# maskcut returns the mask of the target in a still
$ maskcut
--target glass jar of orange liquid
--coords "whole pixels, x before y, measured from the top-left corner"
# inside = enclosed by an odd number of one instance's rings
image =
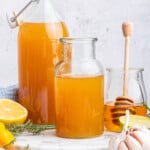
[[[107,69],[107,85],[106,90],[105,109],[104,108],[105,112],[104,118],[105,122],[105,126],[108,131],[120,132],[121,131],[121,127],[119,121],[118,119],[118,121],[114,118],[113,117],[113,111],[115,107],[114,102],[117,97],[121,95],[123,95],[123,69],[119,68],[111,68]],[[147,110],[145,104],[147,104],[147,99],[145,87],[143,77],[143,73],[144,69],[142,68],[131,68],[129,69],[128,90],[128,96],[132,98],[134,101],[134,106],[131,106],[132,107],[134,108],[134,114],[139,115],[146,116],[147,112]],[[122,109],[130,109],[130,106],[125,106],[121,106],[125,108]],[[126,114],[121,114],[124,115]]]
[[[71,138],[79,138],[94,137],[102,134],[104,129],[104,117],[103,119],[104,113],[104,79],[103,70],[102,66],[99,61],[96,60],[95,55],[95,42],[98,40],[95,38],[62,38],[60,41],[63,43],[64,51],[63,53],[64,57],[63,61],[59,63],[56,67],[55,72],[55,88],[56,124],[56,132],[57,136]]]
[[[18,39],[18,65],[19,71],[18,69],[19,79],[19,102],[27,108],[29,113],[29,117],[34,123],[39,124],[54,124],[55,122],[54,94],[54,68],[56,64],[62,59],[62,45],[59,40],[59,38],[68,36],[68,32],[65,24],[58,16],[53,8],[51,4],[51,0],[33,0],[32,4],[29,10],[25,13],[27,17],[24,17],[21,21],[19,28]]]

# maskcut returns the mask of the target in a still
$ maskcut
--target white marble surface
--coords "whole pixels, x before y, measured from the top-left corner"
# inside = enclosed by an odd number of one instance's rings
[[[101,136],[95,138],[81,139],[70,139],[57,137],[55,134],[55,130],[50,130],[48,131],[41,133],[43,134],[32,136],[34,135],[27,135],[29,134],[22,135],[16,138],[16,142],[15,144],[20,146],[22,147],[26,147],[28,144],[30,148],[32,150],[108,150],[108,144],[110,136],[115,133],[110,133],[106,132]]]
[[[130,67],[144,67],[144,78],[149,99],[150,95],[150,82],[149,78],[150,74],[150,36],[150,32],[149,28],[150,24],[150,0],[81,0],[63,0],[59,1],[55,0],[51,0],[56,9],[61,15],[64,19],[69,29],[71,36],[95,36],[99,38],[97,45],[97,50],[96,52],[98,60],[101,60],[105,67],[119,67],[123,65],[123,57],[124,41],[121,30],[121,25],[124,20],[131,20],[134,24],[134,31],[133,35],[131,39],[130,52]],[[6,20],[6,12],[9,14],[14,10],[18,11],[29,0],[5,0],[1,0],[0,3],[0,87],[9,85],[17,82],[17,29],[13,30],[9,29]]]

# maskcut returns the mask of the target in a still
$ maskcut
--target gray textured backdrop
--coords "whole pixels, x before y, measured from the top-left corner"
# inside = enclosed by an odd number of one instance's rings
[[[52,0],[53,4],[56,9],[61,15],[65,21],[67,25],[72,36],[95,36],[99,38],[97,45],[97,49],[96,53],[97,55],[97,59],[101,60],[105,67],[119,67],[123,65],[123,59],[124,39],[122,35],[121,29],[121,25],[124,20],[129,20],[133,21],[134,25],[134,31],[133,35],[131,39],[130,52],[130,67],[144,67],[144,79],[148,96],[150,98],[150,78],[149,80],[150,72],[150,9],[150,0]],[[9,29],[6,20],[6,12],[10,13],[10,12],[14,10],[18,10],[29,0],[0,0],[0,69],[0,87],[10,85],[17,82],[17,39],[16,41],[17,33],[17,29],[13,30]]]

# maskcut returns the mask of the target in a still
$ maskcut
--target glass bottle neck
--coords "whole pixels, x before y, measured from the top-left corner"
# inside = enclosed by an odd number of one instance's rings
[[[82,39],[78,38],[74,39],[68,38],[62,38],[61,41],[63,42],[64,50],[64,61],[80,62],[82,61],[95,59],[95,43],[97,40],[96,38]]]
[[[45,22],[43,23],[56,22],[60,22],[61,20],[59,16],[53,7],[52,2],[51,4],[51,0],[37,0],[34,2],[33,3],[27,11],[26,13],[25,11],[25,15],[23,19],[24,20],[26,21],[24,22],[33,22],[40,23],[38,22],[42,23]]]
[[[134,79],[138,78],[139,79],[143,78],[143,73],[144,69],[142,68],[129,68],[129,78],[136,78]],[[109,76],[116,77],[123,77],[124,70],[122,69],[124,68],[108,68],[107,71],[109,75]]]

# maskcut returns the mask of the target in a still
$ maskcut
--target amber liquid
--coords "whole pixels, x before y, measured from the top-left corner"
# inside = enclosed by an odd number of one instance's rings
[[[64,77],[56,77],[55,80],[55,85],[56,91],[55,89],[56,103],[56,132],[58,136],[64,137],[77,138],[81,138],[97,136],[103,133],[104,127],[103,111],[104,107],[104,80],[103,76],[85,77],[87,78],[77,77],[68,77],[62,76]]]
[[[61,37],[68,36],[68,32],[64,23],[60,22],[56,23],[25,23],[20,26],[18,37],[18,57],[19,71],[18,69],[19,75],[19,102],[27,108],[29,112],[29,117],[34,123],[41,124],[54,124],[55,120],[54,97],[54,68],[55,64],[62,60],[62,46],[58,39]]]
[[[104,115],[105,126],[108,131],[116,132],[120,132],[122,130],[122,126],[121,128],[120,124],[114,122],[112,116],[112,111],[114,107],[115,109],[114,104],[114,102],[107,102],[105,105],[104,110],[105,114]],[[134,104],[134,108],[135,108],[136,115],[139,115],[146,116],[147,110],[145,106],[142,105],[144,104]]]

